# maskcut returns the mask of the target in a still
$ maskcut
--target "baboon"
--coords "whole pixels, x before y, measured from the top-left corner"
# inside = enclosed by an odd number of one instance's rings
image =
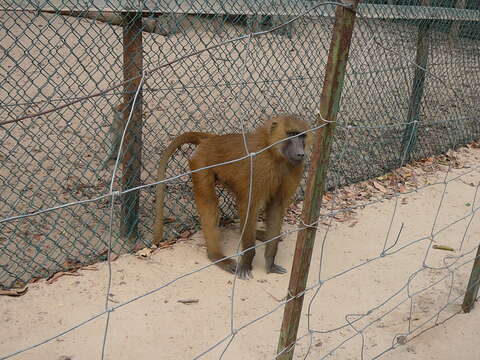
[[[272,239],[280,234],[284,213],[291,202],[301,179],[304,165],[305,152],[311,142],[311,133],[304,133],[309,127],[307,122],[296,116],[284,114],[270,118],[253,132],[247,134],[245,139],[249,153],[256,153],[253,159],[253,174],[250,207],[248,212],[250,176],[250,158],[192,173],[193,190],[204,236],[206,240],[208,258],[214,262],[224,258],[220,245],[218,201],[215,191],[216,181],[232,192],[236,200],[241,226],[244,231],[242,239],[242,249],[246,250],[255,244],[258,213],[261,208],[265,209],[266,223],[266,230],[264,234],[260,234],[263,239]],[[182,145],[188,143],[198,145],[189,160],[190,170],[194,170],[244,157],[246,152],[242,134],[217,135],[198,132],[188,132],[176,137],[165,150],[159,162],[158,173],[158,180],[164,180],[168,159]],[[156,195],[156,213],[153,242],[157,245],[163,238],[163,213],[165,184],[157,184]],[[285,273],[286,269],[274,263],[279,239],[267,243],[265,251],[265,264],[267,273]],[[255,248],[245,252],[241,257],[238,269],[238,278],[247,279],[252,277],[252,263],[255,253]],[[229,258],[217,263],[220,267],[229,272],[234,273],[237,266],[236,261]],[[260,150],[272,146],[263,152]],[[292,137],[282,142],[278,141]]]

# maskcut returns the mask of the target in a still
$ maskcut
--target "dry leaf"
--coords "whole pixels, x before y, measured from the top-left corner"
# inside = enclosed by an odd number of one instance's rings
[[[83,270],[87,270],[98,271],[98,268],[95,266],[87,266],[80,268]]]
[[[455,251],[452,247],[444,245],[433,245],[432,248],[435,249],[447,251],[451,251],[453,252]]]
[[[450,149],[446,152],[446,156],[451,158],[454,159],[456,154],[454,150],[452,149]]]
[[[355,226],[358,222],[357,220],[353,221],[349,226],[350,228]]]
[[[112,252],[110,254],[110,260],[111,262],[117,260],[119,256],[120,255]],[[108,250],[106,250],[104,251],[97,256],[102,257],[104,257],[104,260],[107,260],[108,254]]]
[[[378,190],[382,192],[387,193],[388,191],[385,187],[376,181],[373,181],[373,186]]]
[[[49,279],[48,278],[47,283],[51,284],[56,281],[61,277],[66,275],[71,276],[83,276],[83,275],[75,271],[76,272],[59,272],[55,274]]]
[[[152,249],[148,248],[144,248],[140,250],[135,253],[136,256],[144,257],[148,257],[152,252]]]
[[[77,269],[81,267],[82,266],[81,263],[68,259],[67,260],[63,262],[62,266],[66,269],[70,269],[70,271],[74,269]]]
[[[193,233],[188,230],[187,230],[183,232],[182,232],[180,236],[182,238],[187,238]]]
[[[271,294],[270,292],[266,291],[265,292],[276,301],[278,302],[282,302],[285,298],[284,299],[280,299]]]
[[[27,293],[28,289],[28,287],[26,287],[22,289],[14,289],[4,290],[0,289],[0,296],[5,296],[18,297],[23,295]]]
[[[355,197],[355,193],[352,191],[350,191],[346,189],[344,193],[344,194],[347,199],[351,199]]]
[[[195,303],[198,303],[199,301],[199,299],[182,299],[177,301],[178,302],[188,305]]]
[[[164,242],[161,242],[158,247],[161,249],[168,248],[172,247],[175,242],[176,241],[168,241]]]

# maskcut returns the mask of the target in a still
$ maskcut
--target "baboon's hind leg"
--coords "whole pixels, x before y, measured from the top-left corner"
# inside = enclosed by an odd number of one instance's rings
[[[193,187],[197,208],[200,218],[202,230],[206,242],[208,258],[213,262],[219,261],[225,257],[221,249],[220,238],[220,232],[218,226],[219,219],[218,212],[218,200],[215,191],[215,178],[213,173],[207,170],[192,174]],[[232,259],[226,259],[217,263],[218,266],[231,273],[235,273],[236,267],[236,262]]]
[[[261,230],[261,229],[256,231],[256,240],[263,242],[265,242],[270,239],[269,238],[268,239],[266,230]],[[277,241],[283,241],[283,238],[281,237],[277,239],[279,240]]]

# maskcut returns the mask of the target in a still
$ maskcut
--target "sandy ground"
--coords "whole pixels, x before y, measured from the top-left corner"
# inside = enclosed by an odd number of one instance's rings
[[[478,166],[480,149],[461,149],[458,154],[462,166],[447,173],[444,166],[426,180],[426,188],[358,209],[350,220],[321,226],[318,232],[308,284],[312,289],[306,294],[306,304],[310,304],[309,317],[305,305],[298,336],[308,334],[308,326],[315,332],[299,341],[294,358],[303,359],[310,350],[308,358],[319,359],[332,352],[332,359],[362,359],[362,336],[358,335],[347,341],[355,333],[345,320],[351,321],[356,329],[364,329],[363,359],[371,359],[391,347],[396,335],[411,333],[401,345],[384,355],[383,359],[447,359],[470,360],[479,358],[477,346],[480,330],[480,310],[478,306],[469,314],[459,314],[444,322],[459,311],[480,234],[480,221],[476,213],[475,192],[480,181]],[[203,359],[217,359],[226,347],[223,359],[272,359],[275,353],[283,311],[282,299],[286,294],[289,276],[267,275],[263,267],[263,247],[259,247],[254,263],[254,280],[234,282],[234,277],[212,266],[196,272],[208,264],[201,233],[170,248],[159,249],[147,257],[124,255],[111,263],[110,306],[117,306],[150,292],[150,294],[122,306],[111,313],[105,347],[105,359],[190,359],[200,355],[226,337],[225,341],[204,355]],[[0,357],[46,340],[104,311],[108,279],[108,263],[101,263],[78,272],[78,276],[63,276],[51,284],[42,281],[29,285],[28,294],[17,298],[0,297]],[[105,314],[64,335],[19,355],[14,359],[56,360],[65,355],[75,360],[100,358],[106,321]],[[289,234],[280,245],[278,263],[291,269],[296,234]],[[238,226],[232,225],[223,230],[226,247],[232,253],[239,235]],[[454,252],[431,249],[432,244],[451,246]],[[231,327],[239,330],[227,349]],[[387,240],[388,256],[379,257]],[[324,283],[315,297],[319,275]],[[322,268],[319,274],[322,244],[324,248]],[[394,220],[388,238],[387,233],[392,215]],[[436,324],[440,324],[417,337],[420,332]],[[283,230],[292,230],[295,226],[286,224]],[[185,305],[180,300],[195,301]],[[434,270],[445,265],[449,269]],[[428,236],[434,233],[433,244]]]

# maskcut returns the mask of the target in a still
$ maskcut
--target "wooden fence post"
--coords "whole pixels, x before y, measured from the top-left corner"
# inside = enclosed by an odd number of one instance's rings
[[[139,12],[129,12],[124,14],[123,41],[123,73],[124,81],[127,81],[124,86],[124,121],[126,122],[129,116],[134,97],[141,80],[143,68],[142,21],[142,14]],[[134,105],[132,116],[125,136],[122,157],[122,190],[126,190],[133,187],[139,186],[141,182],[142,150],[142,91],[140,91]],[[139,191],[133,191],[122,196],[122,207],[121,234],[123,238],[129,240],[129,245],[133,247],[138,240],[139,236],[138,232],[139,212]]]
[[[407,118],[407,122],[402,141],[402,158],[405,162],[409,160],[411,154],[415,147],[418,136],[418,123],[420,120],[420,109],[424,90],[425,74],[425,70],[427,67],[429,51],[430,30],[431,22],[430,20],[421,20],[418,27],[417,48],[415,64],[420,65],[415,67],[414,77],[410,97]],[[430,4],[430,0],[421,0],[421,4],[424,6],[428,6]]]
[[[315,139],[312,151],[311,166],[309,170],[302,213],[302,219],[305,224],[315,224],[311,227],[302,230],[298,233],[287,298],[289,300],[285,307],[277,352],[279,360],[292,360],[303,303],[303,293],[306,286],[316,232],[316,222],[319,216],[322,198],[325,188],[326,176],[335,127],[336,116],[338,111],[355,18],[355,12],[342,6],[337,6],[335,20],[320,104],[320,116],[317,120],[317,124],[323,124],[322,118],[329,122],[315,134]],[[351,4],[353,11],[357,8],[359,0],[352,0]]]
[[[462,306],[462,310],[466,313],[470,312],[473,308],[479,291],[480,285],[480,244],[479,246],[476,255],[467,287],[464,299]]]

